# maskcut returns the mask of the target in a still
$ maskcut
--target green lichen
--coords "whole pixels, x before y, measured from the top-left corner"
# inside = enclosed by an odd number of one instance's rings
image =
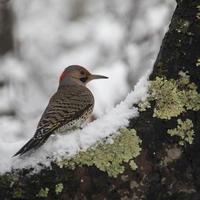
[[[60,183],[55,186],[55,190],[56,194],[58,194],[62,192],[63,188],[63,184],[61,183]]]
[[[17,188],[17,190],[16,188],[13,194],[13,198],[21,198],[22,196],[23,191],[22,190],[21,188]]]
[[[164,78],[156,77],[156,80],[151,82],[151,84],[150,91],[152,100],[155,100],[156,104],[155,103],[154,114],[153,116],[156,117],[163,119],[169,119],[174,116],[178,116],[180,113],[184,111],[184,106],[182,103],[182,94],[178,89],[175,80],[171,80],[169,81]]]
[[[187,72],[182,72],[182,70],[179,74],[179,78],[177,80],[171,79],[167,80],[166,77],[156,77],[156,79],[150,82],[149,90],[149,94],[146,100],[145,101],[140,103],[139,106],[139,110],[142,111],[148,108],[149,108],[149,103],[146,102],[154,102],[155,104],[153,117],[156,117],[162,119],[171,119],[172,117],[176,117],[180,115],[182,113],[187,111],[188,110],[192,110],[196,111],[200,110],[200,95],[197,91],[197,87],[194,83],[190,82],[190,78]]]
[[[185,119],[187,120],[183,121],[180,119],[178,119],[177,122],[177,127],[173,129],[169,129],[167,132],[169,135],[174,136],[178,136],[180,138],[179,143],[181,145],[183,145],[187,143],[192,144],[194,139],[194,135],[193,124],[191,120],[189,119]]]
[[[142,111],[146,111],[149,107],[150,109],[151,105],[148,99],[148,97],[146,100],[139,102],[138,107],[139,111],[144,112]]]
[[[196,64],[197,67],[200,67],[200,58],[198,58]]]
[[[113,142],[109,144],[107,140],[94,146],[90,148],[86,151],[85,152],[81,152],[74,157],[73,158],[64,160],[58,163],[60,167],[64,167],[63,166],[72,168],[73,169],[76,165],[81,166],[85,165],[88,166],[92,166],[94,165],[100,170],[108,173],[109,176],[117,177],[117,175],[122,173],[124,172],[124,168],[123,163],[129,163],[131,167],[134,171],[137,167],[134,161],[134,158],[138,156],[141,150],[140,145],[141,141],[139,137],[136,135],[136,131],[133,129],[130,130],[126,129],[121,129],[119,133],[116,137],[113,138]]]
[[[39,197],[47,197],[48,196],[49,188],[45,187],[47,188],[41,188],[39,192],[36,196]]]
[[[176,23],[176,31],[180,33],[183,32],[181,33],[186,33],[188,30],[190,24],[189,21],[188,21],[184,19],[178,19]]]
[[[129,164],[132,170],[136,170],[137,168],[137,166],[134,160],[130,160]]]

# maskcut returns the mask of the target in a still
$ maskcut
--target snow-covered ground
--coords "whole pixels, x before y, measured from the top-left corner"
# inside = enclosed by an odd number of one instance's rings
[[[15,0],[9,2],[15,16],[13,33],[14,41],[15,42],[13,51],[0,58],[0,80],[6,81],[4,87],[0,87],[0,156],[1,161],[0,168],[0,172],[10,168],[12,162],[18,162],[17,166],[21,163],[10,158],[34,133],[37,123],[51,96],[57,88],[59,75],[68,65],[77,64],[84,66],[92,72],[104,75],[109,76],[108,80],[102,80],[91,82],[88,86],[94,94],[96,102],[94,111],[94,115],[99,119],[87,126],[84,130],[73,133],[74,136],[68,135],[64,136],[66,142],[65,147],[58,136],[55,143],[51,138],[44,148],[44,157],[48,152],[58,154],[57,146],[62,145],[61,152],[71,149],[70,154],[72,154],[78,150],[76,135],[80,135],[80,139],[84,147],[92,144],[98,139],[111,134],[120,127],[127,125],[129,117],[138,115],[134,108],[130,109],[129,103],[123,103],[114,108],[120,101],[126,97],[128,93],[132,91],[134,86],[137,82],[152,66],[159,48],[162,38],[165,32],[175,5],[174,0],[124,0],[122,5],[122,0],[104,0],[100,1],[88,0],[41,0]],[[105,119],[112,118],[111,114],[118,112],[122,109],[123,105],[126,105],[123,111],[110,125],[106,123],[103,125]],[[92,134],[92,130],[96,130],[95,126],[101,127],[99,132],[88,140],[88,134]],[[136,93],[131,93],[130,97],[132,102],[136,101]],[[37,160],[41,160],[41,154],[38,152]],[[87,138],[88,144],[85,144],[84,138]],[[24,166],[32,161],[24,162]],[[141,90],[141,94],[144,94],[145,89]],[[121,120],[123,116],[125,120]]]

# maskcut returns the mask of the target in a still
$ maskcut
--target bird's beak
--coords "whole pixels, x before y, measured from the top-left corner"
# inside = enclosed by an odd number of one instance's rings
[[[90,80],[97,79],[108,79],[108,77],[100,75],[91,74],[89,77]]]

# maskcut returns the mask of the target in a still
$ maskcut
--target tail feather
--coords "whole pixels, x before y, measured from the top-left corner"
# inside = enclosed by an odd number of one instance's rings
[[[21,156],[22,155],[31,150],[39,148],[42,144],[44,144],[50,135],[48,134],[44,135],[42,138],[38,138],[34,137],[29,140],[17,153],[13,155],[13,157],[19,155]]]

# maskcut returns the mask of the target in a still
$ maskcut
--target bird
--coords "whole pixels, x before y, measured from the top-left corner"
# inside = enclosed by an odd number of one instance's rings
[[[87,83],[95,79],[107,79],[108,77],[100,75],[91,74],[87,69],[79,65],[70,65],[63,71],[60,77],[57,91],[53,95],[50,99],[48,104],[41,117],[38,123],[35,133],[31,139],[16,153],[12,156],[21,156],[26,153],[32,150],[35,150],[40,147],[46,142],[50,135],[64,132],[81,127],[91,115],[93,110],[95,101],[92,93],[86,86]]]

